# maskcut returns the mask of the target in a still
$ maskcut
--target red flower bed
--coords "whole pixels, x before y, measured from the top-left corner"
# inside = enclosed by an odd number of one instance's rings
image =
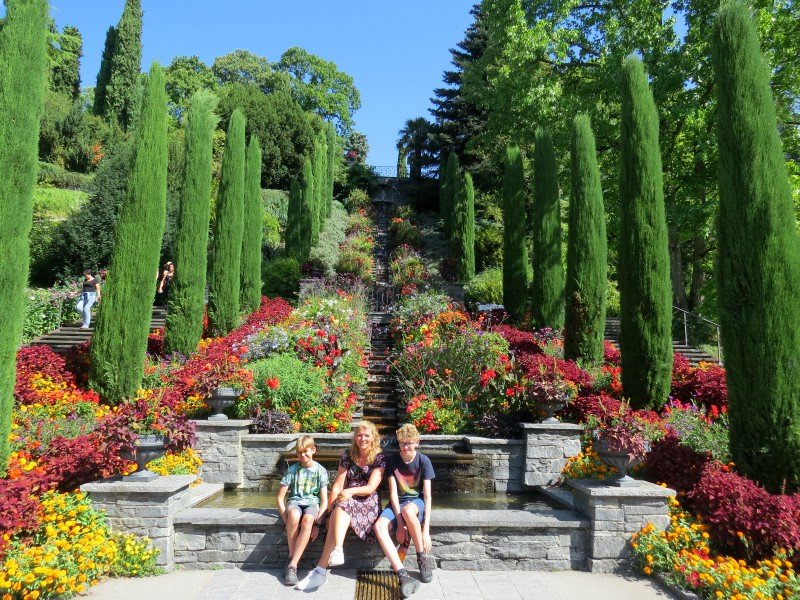
[[[714,407],[720,411],[727,409],[727,388],[724,367],[710,363],[701,363],[696,367],[692,367],[686,358],[676,353],[674,358],[671,394],[673,398],[685,402],[692,402],[710,409]]]
[[[647,457],[647,479],[660,483],[665,483],[680,494],[685,493],[693,489],[699,480],[704,468],[713,461],[709,453],[702,454],[686,446],[680,444],[679,438],[674,432],[670,432],[663,439],[653,442],[651,450]]]
[[[47,346],[28,346],[20,349],[17,354],[16,379],[14,394],[19,404],[31,404],[40,400],[38,393],[32,386],[34,376],[43,376],[48,378],[55,384],[65,383],[75,385],[75,376],[67,370],[65,359]]]
[[[590,373],[582,369],[574,362],[543,354],[528,354],[517,357],[517,361],[527,378],[533,380],[547,380],[551,381],[561,378],[573,383],[578,387],[579,395],[584,395],[592,393],[594,380]]]
[[[515,354],[518,358],[523,355],[528,354],[542,354],[543,350],[539,344],[537,338],[530,332],[524,331],[508,325],[497,325],[492,328],[492,331],[499,334],[509,343],[509,347]]]

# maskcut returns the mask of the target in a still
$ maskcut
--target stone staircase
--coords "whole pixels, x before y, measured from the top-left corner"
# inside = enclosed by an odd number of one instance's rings
[[[31,342],[30,345],[35,346],[45,345],[50,347],[56,352],[65,352],[71,348],[84,342],[91,339],[94,328],[93,326],[88,329],[82,329],[79,321],[67,325],[64,325],[56,330]],[[166,308],[155,306],[153,310],[150,327],[152,329],[164,327],[166,314]]]
[[[697,348],[688,345],[680,341],[673,340],[673,345],[674,351],[682,355],[694,366],[702,362],[710,362],[716,364],[720,364],[719,359]],[[606,318],[604,338],[619,347],[620,325],[620,318]]]

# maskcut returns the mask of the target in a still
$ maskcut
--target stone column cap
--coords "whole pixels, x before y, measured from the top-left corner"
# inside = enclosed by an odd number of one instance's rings
[[[537,432],[556,431],[560,432],[583,431],[584,427],[580,425],[571,423],[522,423],[521,426],[522,430],[526,432]]]
[[[198,430],[247,430],[252,422],[251,420],[240,420],[231,419],[223,421],[192,420]]]
[[[639,480],[639,485],[635,487],[619,487],[608,485],[603,480],[568,480],[567,485],[577,491],[591,497],[600,498],[666,498],[677,495],[675,491],[669,488],[660,486],[647,481]]]
[[[80,490],[85,493],[125,494],[140,493],[149,493],[161,495],[172,494],[187,488],[197,479],[197,475],[169,475],[160,477],[148,482],[124,481],[119,478],[113,478],[87,483],[80,486]]]

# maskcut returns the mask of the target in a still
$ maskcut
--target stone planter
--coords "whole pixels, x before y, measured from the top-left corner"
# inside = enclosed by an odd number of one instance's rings
[[[620,452],[613,452],[608,449],[608,442],[594,435],[594,448],[600,458],[604,463],[617,469],[618,473],[616,477],[606,480],[607,484],[618,487],[636,487],[640,485],[639,481],[631,477],[627,474],[627,470],[639,464],[644,461],[644,456],[640,457],[631,457],[630,453]],[[646,451],[649,451],[649,444],[647,444]]]
[[[229,387],[221,387],[214,390],[206,402],[213,409],[213,414],[207,418],[210,421],[225,421],[229,418],[222,412],[227,408],[234,405],[239,395],[237,391]]]
[[[158,435],[143,435],[138,438],[134,451],[129,451],[123,450],[121,453],[123,458],[136,461],[137,469],[134,473],[123,477],[123,481],[145,482],[152,481],[160,476],[148,470],[145,467],[147,463],[163,456],[166,450],[164,436]]]
[[[567,406],[567,401],[555,398],[552,398],[548,401],[539,401],[538,406],[546,412],[546,416],[540,423],[547,424],[557,424],[561,422],[558,419],[554,417],[555,413]]]

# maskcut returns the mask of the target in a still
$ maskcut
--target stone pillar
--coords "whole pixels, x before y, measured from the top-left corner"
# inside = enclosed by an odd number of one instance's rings
[[[536,424],[522,424],[526,443],[525,466],[525,485],[530,486],[544,486],[555,485],[560,481],[562,471],[568,459],[578,455],[581,450],[581,444],[580,437],[583,431],[583,426],[567,423],[558,423],[550,424],[538,423]]]
[[[666,530],[670,523],[668,500],[676,494],[674,490],[643,481],[636,487],[614,487],[597,480],[569,480],[567,485],[572,489],[575,510],[591,519],[587,562],[588,570],[594,572],[607,572],[626,569],[632,549],[629,544],[630,536],[649,522]]]
[[[200,475],[203,481],[210,483],[223,483],[226,488],[232,488],[239,487],[243,480],[243,466],[241,437],[248,432],[251,421],[247,420],[238,420],[216,421],[196,420],[196,440],[195,448],[203,462]]]
[[[155,547],[161,550],[156,563],[167,570],[174,568],[174,517],[176,513],[188,507],[191,496],[189,492],[191,484],[198,478],[194,475],[174,475],[160,477],[148,482],[134,482],[115,479],[97,481],[82,485],[79,490],[88,494],[90,499],[96,507],[106,512],[111,526],[115,531],[149,537]]]

